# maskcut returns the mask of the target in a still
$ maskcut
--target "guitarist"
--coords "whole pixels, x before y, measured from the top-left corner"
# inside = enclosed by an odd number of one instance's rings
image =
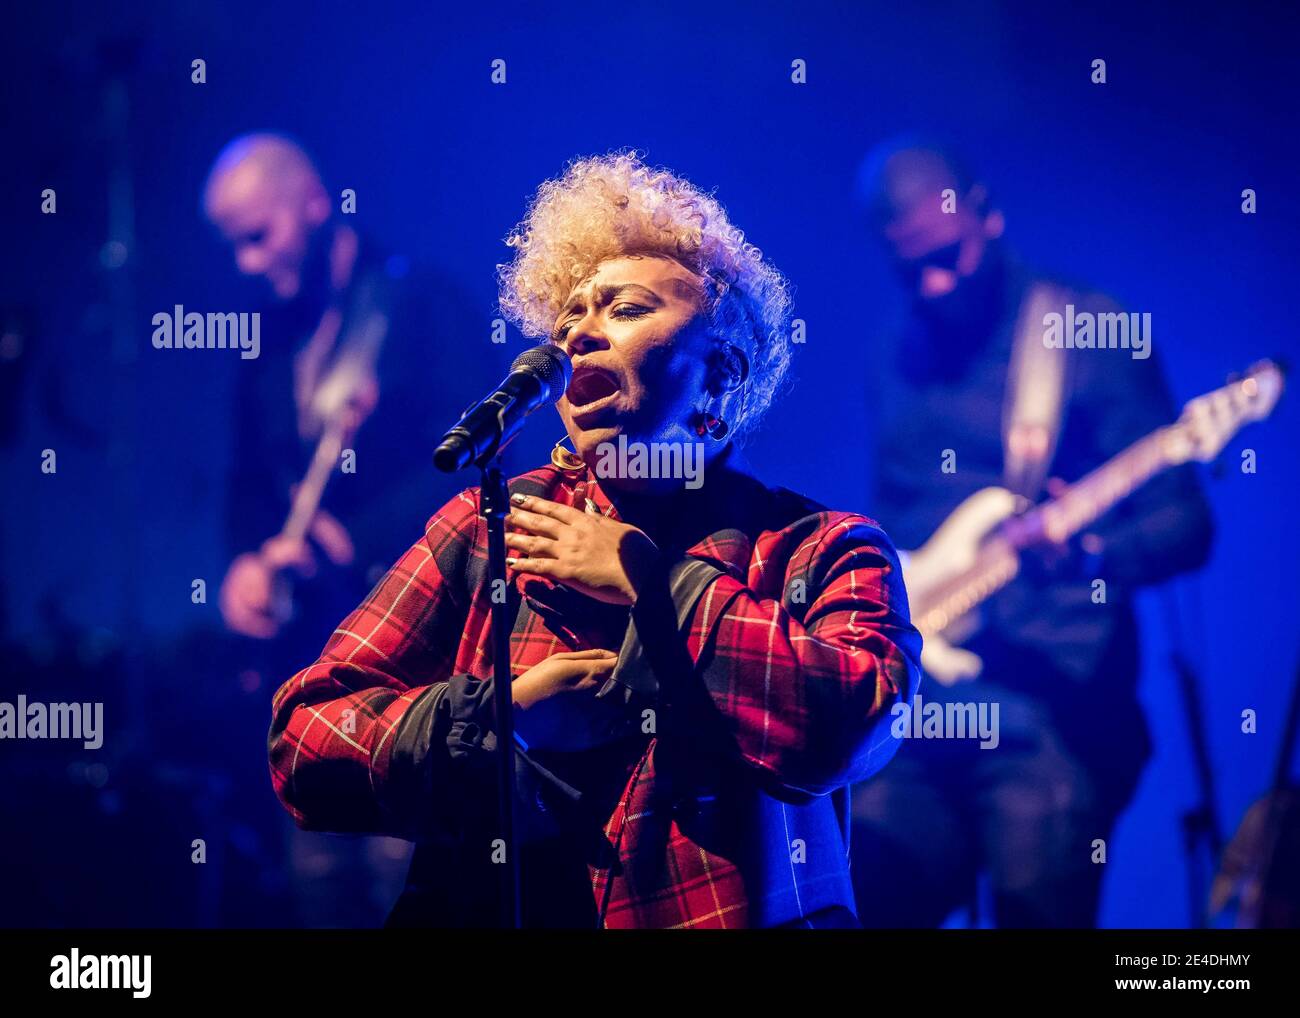
[[[322,649],[337,619],[360,600],[404,547],[404,534],[456,490],[431,468],[431,453],[443,426],[464,410],[459,397],[487,386],[495,353],[483,324],[474,323],[451,288],[438,276],[412,274],[403,261],[379,251],[340,215],[308,153],[285,136],[263,133],[236,138],[222,151],[211,169],[203,194],[204,213],[230,247],[238,272],[255,282],[263,297],[261,356],[238,363],[234,444],[228,496],[228,538],[234,556],[220,590],[220,610],[255,708],[239,727],[258,743],[243,752],[245,760],[262,759],[272,677],[281,677]],[[285,825],[277,809],[276,822],[289,830],[298,921],[306,925],[377,925],[399,892],[404,846],[342,842]],[[305,480],[314,453],[332,429],[338,434],[322,491]],[[295,490],[312,494],[299,525],[287,526]],[[268,787],[264,766],[256,787]],[[370,895],[355,892],[369,882]]]
[[[998,704],[1000,728],[998,747],[984,750],[975,739],[914,739],[883,774],[855,789],[853,859],[860,917],[865,926],[933,927],[973,899],[976,876],[986,870],[992,889],[993,920],[1001,927],[1087,927],[1095,925],[1103,866],[1093,861],[1095,839],[1108,839],[1151,751],[1136,694],[1139,641],[1131,599],[1137,589],[1202,565],[1213,536],[1210,514],[1192,468],[1180,467],[1153,479],[1073,542],[1042,545],[1023,562],[1019,578],[984,605],[983,628],[964,645],[984,660],[974,681],[922,682],[923,701]],[[908,308],[871,383],[870,404],[879,409],[874,512],[902,547],[919,547],[964,498],[992,484],[1008,488],[1032,505],[1065,480],[1073,481],[1176,415],[1155,355],[1140,359],[1127,349],[1048,349],[1043,341],[1043,307],[1100,313],[1119,311],[1107,298],[1030,271],[1003,242],[1005,222],[982,182],[940,147],[895,142],[869,154],[859,174],[856,197],[873,233],[882,240],[907,292]],[[1097,604],[1095,579],[1105,580],[1105,602]]]
[[[466,317],[444,281],[412,278],[402,259],[387,257],[332,212],[332,202],[309,156],[291,140],[271,133],[238,137],[223,150],[211,171],[204,194],[204,211],[231,248],[238,271],[257,280],[269,304],[262,309],[262,356],[240,364],[229,517],[236,556],[221,590],[221,611],[229,630],[257,640],[289,639],[301,619],[315,631],[302,634],[316,652],[330,634],[322,622],[336,604],[314,604],[323,599],[349,604],[374,584],[376,563],[386,563],[396,552],[391,535],[407,513],[420,514],[437,493],[429,456],[438,427],[464,409],[429,384],[440,376],[450,381],[489,357],[489,346],[468,350]],[[300,482],[326,426],[339,421],[355,461],[333,473],[303,539],[280,534],[291,507],[290,491]],[[297,580],[288,603],[275,603],[272,581],[287,572]]]

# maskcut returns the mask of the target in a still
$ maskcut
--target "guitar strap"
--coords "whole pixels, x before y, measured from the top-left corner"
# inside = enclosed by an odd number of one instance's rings
[[[332,327],[336,332],[332,354],[322,375],[313,382],[308,379],[295,379],[310,395],[305,406],[299,403],[299,428],[302,435],[314,438],[317,444],[311,465],[291,502],[289,515],[281,531],[283,535],[301,538],[308,530],[321,502],[324,490],[346,437],[343,433],[341,416],[353,394],[369,381],[377,381],[377,359],[388,331],[391,290],[386,277],[371,273],[358,280],[346,310],[332,309],[325,314],[337,316]],[[295,391],[295,402],[299,402],[301,393]]]
[[[1039,281],[1030,285],[1022,302],[1014,334],[1003,408],[1004,487],[1016,494],[1034,503],[1044,483],[1056,449],[1067,397],[1067,359],[1065,350],[1048,347],[1043,341],[1045,315],[1054,312],[1061,314],[1070,295],[1064,287],[1045,281]]]
[[[392,298],[390,282],[383,274],[372,272],[362,277],[357,284],[343,319],[338,340],[330,366],[317,386],[312,397],[310,409],[317,426],[331,419],[343,409],[352,393],[366,380],[375,377],[377,361],[389,328],[389,307]]]

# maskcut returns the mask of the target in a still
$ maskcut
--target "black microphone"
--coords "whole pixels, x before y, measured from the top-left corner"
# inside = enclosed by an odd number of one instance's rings
[[[457,424],[446,433],[434,454],[434,463],[439,470],[450,474],[494,455],[509,442],[521,427],[525,417],[541,407],[555,404],[567,389],[572,376],[572,365],[569,356],[557,346],[547,343],[532,347],[516,358],[507,377],[491,394],[468,410]]]

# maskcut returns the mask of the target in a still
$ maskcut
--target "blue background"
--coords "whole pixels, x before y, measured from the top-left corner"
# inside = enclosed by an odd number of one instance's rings
[[[1175,397],[1182,402],[1260,357],[1295,353],[1296,254],[1294,16],[1261,7],[1091,5],[1087,14],[1028,4],[478,4],[452,9],[417,4],[227,3],[51,6],[15,25],[4,73],[9,110],[0,191],[7,237],[0,304],[27,307],[40,326],[17,409],[19,424],[1,451],[5,496],[0,543],[7,643],[51,660],[71,637],[147,653],[195,627],[216,628],[215,591],[227,561],[221,526],[237,359],[214,352],[175,355],[149,347],[150,315],[178,303],[197,309],[227,306],[238,290],[225,254],[199,215],[199,190],[214,153],[237,132],[268,127],[297,135],[316,155],[331,191],[357,190],[356,225],[418,262],[443,268],[482,316],[481,334],[463,337],[490,357],[495,265],[508,255],[501,241],[537,184],[574,156],[630,145],[719,195],[734,219],[796,284],[796,315],[807,322],[807,344],[797,351],[795,385],[748,447],[760,474],[832,505],[869,511],[874,341],[899,306],[892,280],[848,203],[855,167],[870,145],[905,129],[950,137],[983,172],[1008,220],[1008,238],[1033,262],[1111,293],[1130,309],[1149,312]],[[1268,782],[1297,655],[1297,400],[1286,399],[1272,419],[1232,443],[1208,489],[1219,528],[1214,557],[1202,574],[1173,584],[1200,679],[1225,835]],[[1158,593],[1142,597],[1145,663],[1141,686],[1157,752],[1111,843],[1101,920],[1107,926],[1181,926],[1189,920],[1178,819],[1197,797]],[[103,124],[103,96],[89,68],[97,46],[110,39],[138,39],[138,63],[127,79],[135,209],[133,326],[113,340],[109,296],[122,277],[101,269],[112,141]],[[522,439],[518,465],[542,463],[561,426],[547,419]],[[190,603],[190,578],[208,577],[209,603]],[[43,187],[58,190],[58,215],[38,213]],[[58,449],[58,475],[40,474],[40,450]],[[1257,450],[1258,474],[1238,470],[1243,447]],[[1259,214],[1242,215],[1240,192],[1257,190]],[[35,692],[24,675],[8,673],[4,690]],[[1258,735],[1241,733],[1242,710],[1258,711]],[[207,60],[207,84],[190,83],[192,59]],[[1090,83],[1092,59],[1107,60],[1107,84]],[[790,82],[793,59],[807,60],[807,85]],[[492,85],[490,62],[505,59],[508,83]],[[56,874],[34,873],[32,895]]]

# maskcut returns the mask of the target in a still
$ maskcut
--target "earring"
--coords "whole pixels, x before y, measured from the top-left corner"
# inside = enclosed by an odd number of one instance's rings
[[[554,446],[551,455],[551,462],[558,469],[564,472],[580,470],[585,467],[585,462],[576,453],[564,448],[563,443],[568,437],[566,433]]]
[[[695,432],[700,438],[706,434],[711,438],[721,441],[729,433],[729,427],[726,422],[715,415],[706,411],[700,411],[693,415],[692,421]]]

